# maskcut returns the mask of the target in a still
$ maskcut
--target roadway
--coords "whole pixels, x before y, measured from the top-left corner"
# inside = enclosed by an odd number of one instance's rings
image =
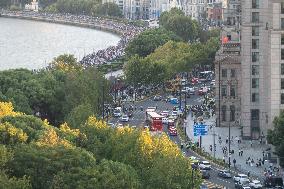
[[[157,112],[160,112],[164,110],[168,110],[170,111],[172,110],[174,106],[178,106],[180,104],[174,105],[173,106],[170,102],[160,101],[154,101],[152,96],[151,98],[146,99],[135,103],[129,102],[125,103],[124,106],[128,108],[131,105],[136,106],[136,110],[134,110],[132,119],[131,117],[129,121],[130,122],[122,123],[122,124],[126,125],[135,126],[140,128],[144,127],[145,123],[145,110],[147,107],[151,107],[156,106],[157,108]],[[233,179],[224,179],[219,177],[218,174],[218,168],[213,166],[212,165],[212,170],[210,170],[210,179],[204,180],[204,182],[208,187],[209,188],[219,187],[221,186],[225,187],[229,189],[233,189],[234,188],[234,184]],[[187,105],[198,105],[202,103],[203,97],[198,95],[191,95],[190,98],[187,98]],[[190,150],[183,148],[182,150],[184,154],[188,157],[192,156],[196,156],[196,154]],[[170,136],[171,140],[180,146],[181,142],[179,136],[175,136],[175,137]],[[108,121],[116,124],[121,123],[118,118],[112,118]],[[143,111],[140,110],[140,106],[143,106]],[[167,127],[165,126],[165,130],[164,130],[167,134]],[[183,99],[182,106],[184,106],[184,101]],[[164,95],[163,98],[164,98],[169,95]],[[201,158],[199,159],[203,160],[205,159]]]

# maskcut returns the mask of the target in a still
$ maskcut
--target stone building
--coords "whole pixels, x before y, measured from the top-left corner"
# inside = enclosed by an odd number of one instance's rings
[[[215,62],[215,66],[216,100],[216,108],[217,122],[217,126],[224,127],[229,126],[239,126],[240,122],[241,100],[241,62],[239,34],[231,28],[224,28],[221,33],[222,39],[222,44],[220,50],[216,53]]]
[[[266,135],[268,129],[272,128],[272,123],[274,118],[279,115],[280,111],[284,109],[284,0],[242,0],[242,19],[241,32],[242,38],[241,42],[242,46],[242,91],[241,114],[241,124],[243,128],[243,137],[250,138],[256,139],[263,134]]]

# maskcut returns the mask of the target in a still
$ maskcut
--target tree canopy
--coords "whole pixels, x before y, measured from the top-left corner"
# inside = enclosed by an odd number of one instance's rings
[[[145,57],[153,52],[157,48],[162,45],[171,40],[176,41],[180,41],[180,38],[176,36],[173,32],[167,31],[166,29],[162,28],[157,28],[155,29],[150,29],[145,31],[141,33],[130,42],[127,47],[125,52],[128,57],[130,57],[137,54],[138,55],[142,57]]]
[[[284,164],[284,136],[284,111],[281,111],[280,115],[274,119],[273,124],[274,127],[273,130],[268,130],[268,133],[267,138],[269,143],[275,146],[275,151],[278,156],[281,157],[280,160],[280,164],[283,168]]]
[[[113,3],[106,3],[102,4],[97,4],[93,7],[92,12],[93,15],[99,16],[103,16],[118,17],[122,17],[123,15],[121,10],[118,6],[117,4]]]
[[[50,125],[47,120],[43,121],[33,116],[12,111],[10,106],[8,103],[2,104],[2,115],[0,129],[0,185],[6,188],[27,189],[32,188],[36,189],[79,188],[138,188],[189,188],[193,182],[196,187],[202,182],[199,174],[192,180],[190,160],[183,155],[177,145],[170,140],[166,134],[156,135],[152,135],[149,131],[129,128],[130,127],[118,128],[111,128],[103,121],[91,116],[76,129],[69,127],[67,123],[62,124],[59,128]],[[18,133],[26,136],[20,140]],[[3,125],[12,129],[2,129]]]
[[[199,25],[196,21],[191,19],[191,17],[187,16],[185,16],[183,12],[176,8],[174,8],[170,10],[170,11],[162,13],[159,21],[160,25],[161,26],[168,30],[173,32],[178,36],[184,40],[182,41],[189,42],[194,42],[199,36],[200,30],[201,30]]]
[[[93,114],[97,115],[101,113],[98,107],[98,100],[101,100],[101,87],[104,82],[106,92],[108,90],[108,81],[106,81],[103,75],[94,68],[84,69],[77,62],[75,58],[71,55],[61,55],[52,62],[47,69],[38,71],[32,71],[23,69],[9,70],[0,72],[0,100],[13,103],[16,111],[19,111],[28,114],[34,114],[44,119],[48,119],[52,124],[58,125],[66,120],[68,120],[74,124],[80,123],[79,117],[83,117],[77,114],[77,121],[71,120],[70,115],[74,113],[77,109],[83,105],[87,107],[89,111],[84,114],[88,116]],[[104,96],[106,100],[110,99],[107,92]]]

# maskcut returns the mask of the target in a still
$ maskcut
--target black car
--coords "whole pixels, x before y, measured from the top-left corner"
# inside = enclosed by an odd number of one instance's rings
[[[205,170],[201,170],[202,175],[202,179],[209,179],[210,177],[209,171]]]
[[[266,177],[264,183],[265,187],[272,188],[277,188],[282,189],[284,188],[283,183],[283,179],[280,177],[272,176],[270,177]]]
[[[133,113],[134,112],[130,111],[127,113],[128,117],[131,117],[129,118],[133,117]]]

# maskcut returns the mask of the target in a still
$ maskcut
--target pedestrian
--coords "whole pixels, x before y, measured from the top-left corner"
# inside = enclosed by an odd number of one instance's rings
[[[223,163],[225,163],[225,156],[223,156]]]
[[[251,148],[253,144],[253,143],[251,139],[250,144]]]
[[[241,150],[241,156],[243,156],[243,150]]]
[[[250,171],[248,171],[247,176],[250,177]]]
[[[263,159],[265,156],[265,151],[262,151]]]
[[[233,159],[234,168],[236,168],[236,159]]]
[[[241,155],[241,151],[240,148],[238,152],[240,153],[238,153],[240,157]]]

